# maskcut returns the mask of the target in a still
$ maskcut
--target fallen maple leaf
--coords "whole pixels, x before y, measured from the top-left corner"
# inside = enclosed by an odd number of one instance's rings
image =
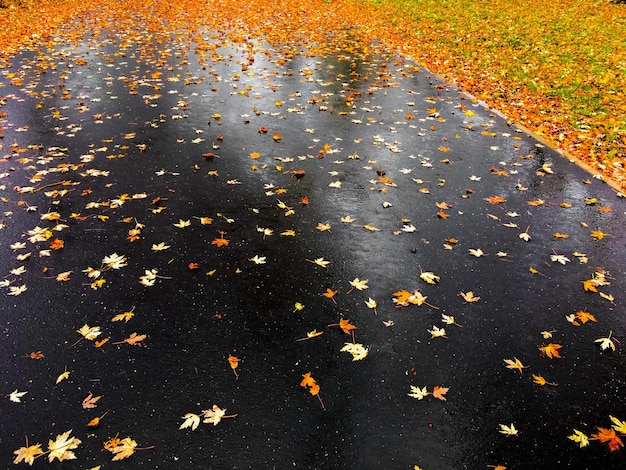
[[[546,356],[551,359],[556,358],[561,358],[559,351],[562,347],[562,345],[554,343],[549,343],[549,344],[545,346],[539,347],[541,354]]]
[[[376,312],[377,304],[376,300],[375,300],[370,297],[365,302],[366,306],[371,309],[373,309],[375,314],[377,315],[377,310]]]
[[[411,304],[419,306],[425,304],[432,308],[436,309],[440,309],[439,308],[426,302],[427,296],[423,296],[418,290],[411,292],[403,290],[393,293],[394,298],[392,299],[395,304],[402,306],[407,306]]]
[[[589,443],[589,439],[587,435],[578,430],[574,429],[574,434],[568,436],[568,439],[578,443],[580,448],[586,447]]]
[[[349,281],[349,283],[353,289],[362,290],[368,289],[369,288],[368,284],[367,286],[368,280],[361,280],[358,278],[353,279],[355,280]]]
[[[610,451],[615,451],[624,446],[624,445],[620,438],[616,435],[616,431],[612,428],[608,429],[607,428],[597,427],[598,433],[592,434],[592,438],[601,442],[609,444]]]
[[[50,247],[51,249],[55,250],[59,250],[63,248],[64,248],[64,241],[60,239],[55,239],[51,242]]]
[[[111,321],[113,322],[122,321],[128,322],[134,315],[134,311],[135,307],[133,306],[130,311],[128,311],[118,314],[113,317]]]
[[[78,330],[76,330],[76,332],[82,335],[85,339],[89,340],[93,340],[102,333],[99,326],[94,327],[90,327],[86,324],[83,326]]]
[[[161,242],[158,244],[153,244],[151,248],[153,252],[154,251],[161,251],[166,250],[170,248],[170,245],[166,245],[165,242]]]
[[[55,458],[61,461],[75,459],[76,457],[72,450],[77,448],[81,441],[81,440],[75,437],[70,437],[72,430],[70,430],[62,434],[59,434],[54,441],[49,440],[48,449],[48,459],[51,463]]]
[[[322,231],[328,231],[330,234],[331,230],[331,227],[329,223],[323,224],[325,223],[318,223],[318,224],[316,227],[317,230]]]
[[[612,329],[607,337],[605,337],[597,339],[593,342],[600,343],[600,346],[603,351],[609,349],[610,349],[615,352],[615,345],[612,339],[611,340],[612,333]]]
[[[93,396],[92,392],[89,392],[89,394],[82,402],[82,407],[85,409],[91,409],[97,407],[96,402],[97,402],[103,397],[101,396]]]
[[[580,320],[580,322],[584,324],[588,322],[589,321],[595,322],[597,321],[595,317],[589,312],[581,310],[579,310],[575,315],[578,320]]]
[[[356,361],[364,359],[369,354],[369,348],[364,347],[364,345],[359,343],[345,343],[343,347],[341,348],[340,352],[347,352],[351,354],[353,358],[352,361]]]
[[[114,446],[111,446],[108,450],[114,454],[112,461],[118,461],[129,457],[134,454],[137,447],[137,442],[129,437],[125,438],[120,440],[118,439]],[[106,449],[106,443],[105,446]]]
[[[468,303],[478,302],[480,299],[480,297],[475,297],[473,291],[469,291],[466,293],[462,292],[457,295],[459,295]]]
[[[68,379],[70,374],[70,371],[65,370],[62,374],[60,374],[56,380],[56,384],[58,384],[62,381]]]
[[[433,285],[439,282],[440,281],[440,277],[436,275],[432,272],[421,272],[420,275],[420,279],[429,284]]]
[[[230,241],[226,239],[222,237],[218,238],[215,238],[211,243],[217,246],[217,247],[228,246],[229,242]]]
[[[504,359],[504,361],[507,365],[505,366],[510,369],[514,369],[518,370],[521,375],[523,368],[527,368],[529,366],[524,366],[515,356],[513,360],[509,359]]]
[[[112,343],[113,344],[119,344],[126,343],[130,345],[142,346],[141,342],[145,339],[146,339],[147,335],[145,334],[138,335],[135,331],[129,337],[121,341]]]
[[[592,292],[597,293],[598,291],[596,286],[598,285],[595,279],[589,279],[581,282],[583,282],[583,289],[588,292]]]
[[[20,403],[23,396],[28,393],[27,391],[21,392],[16,389],[16,390],[12,392],[7,396],[9,396],[9,400],[13,402]]]
[[[323,296],[330,299],[336,304],[334,297],[339,291],[337,290],[332,290],[331,288],[327,288],[326,292],[322,293]]]
[[[306,259],[308,260],[305,261],[307,261],[322,267],[325,268],[330,264],[330,261],[326,260],[322,257],[321,258],[317,258],[313,260]]]
[[[446,333],[444,328],[440,328],[436,326],[433,326],[433,329],[428,331],[431,335],[431,339],[432,339],[436,337],[440,337],[447,338]]]
[[[14,453],[16,456],[13,462],[15,465],[23,461],[28,464],[32,466],[35,459],[45,453],[41,448],[41,444],[38,443],[32,446],[28,446],[28,440],[26,443],[26,447],[22,447],[14,451]]]
[[[598,229],[598,230],[591,232],[590,236],[599,240],[601,240],[607,236],[607,234]]]
[[[503,424],[499,424],[500,428],[499,432],[508,436],[516,436],[518,435],[518,431],[515,427],[513,423],[509,426]]]
[[[497,204],[505,202],[506,200],[504,197],[500,196],[490,196],[492,197],[484,198],[484,200],[492,204]]]
[[[179,430],[181,430],[187,428],[191,428],[191,430],[196,430],[199,424],[200,424],[201,416],[193,413],[188,413],[183,416],[184,422],[180,425]]]
[[[302,341],[306,340],[319,336],[323,334],[323,332],[318,332],[317,330],[313,330],[311,331],[306,333],[306,337],[297,339],[296,341]]]
[[[414,386],[410,386],[410,393],[407,395],[409,396],[416,399],[421,400],[426,396],[430,394],[430,392],[427,392],[427,389],[424,385],[424,387],[420,389],[419,387]]]
[[[539,375],[532,374],[533,380],[534,383],[539,385],[541,386],[550,385],[555,386],[558,384],[552,383],[547,381],[543,376]]]
[[[446,401],[446,399],[445,394],[448,392],[449,388],[439,387],[441,386],[435,386],[432,393],[433,397],[437,398],[442,401]]]
[[[356,329],[356,326],[352,325],[347,319],[340,319],[338,326],[340,327],[345,334],[351,334],[352,330]]]
[[[238,378],[238,375],[236,369],[237,368],[240,361],[240,359],[234,356],[230,355],[229,354],[228,361],[228,362],[236,377]]]

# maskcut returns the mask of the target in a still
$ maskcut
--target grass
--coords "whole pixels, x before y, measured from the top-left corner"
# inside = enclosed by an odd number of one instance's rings
[[[360,0],[366,5],[375,7],[398,20],[403,17],[404,48],[416,59],[508,115],[581,159],[600,168],[610,166],[613,173],[619,169],[612,163],[626,160],[626,39],[626,5],[618,5],[605,0],[488,0],[480,2],[465,0]],[[546,114],[550,115],[551,122],[546,122]]]

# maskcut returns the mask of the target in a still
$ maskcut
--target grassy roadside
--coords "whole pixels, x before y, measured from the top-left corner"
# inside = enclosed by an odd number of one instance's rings
[[[365,5],[374,7],[388,17],[391,24],[402,33],[402,40],[396,37],[393,43],[417,60],[553,143],[577,158],[601,170],[624,186],[626,181],[622,165],[626,165],[626,5],[613,4],[606,0],[488,0],[480,2],[465,0],[360,0]]]

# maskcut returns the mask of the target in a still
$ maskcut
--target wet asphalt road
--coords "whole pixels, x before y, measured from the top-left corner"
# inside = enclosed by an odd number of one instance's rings
[[[503,121],[497,115],[414,64],[381,50],[369,57],[336,54],[326,57],[291,56],[260,42],[253,53],[233,47],[217,47],[208,66],[166,51],[160,66],[142,49],[113,36],[90,43],[21,53],[0,71],[3,119],[0,238],[2,353],[0,464],[11,469],[14,449],[38,442],[44,444],[70,428],[81,442],[74,460],[58,465],[41,456],[32,468],[241,468],[480,469],[503,464],[509,469],[622,469],[624,454],[594,440],[583,450],[567,437],[577,429],[589,435],[611,426],[609,415],[626,420],[624,354],[625,230],[626,203],[610,187]],[[237,417],[180,431],[183,415],[209,409],[215,404]],[[115,463],[101,445],[118,434],[149,448]],[[448,388],[444,402],[429,395],[420,400],[408,396],[411,386]],[[393,294],[403,290],[428,297],[423,305],[398,306]],[[358,362],[340,348],[353,341],[368,349],[368,356]],[[299,384],[308,371],[318,381],[321,401]],[[543,357],[540,349],[550,343],[561,345],[560,358]],[[102,329],[93,342],[76,332],[84,325]],[[596,340],[610,334],[617,350],[602,351]],[[334,326],[342,318],[356,326],[353,337]],[[102,397],[92,410],[80,405],[89,393]],[[113,270],[103,261],[115,253],[125,259]],[[597,319],[586,323],[566,317],[584,311]],[[146,336],[139,346],[121,342],[133,333]],[[502,424],[519,429],[517,437],[500,434]],[[18,404],[7,399],[13,390],[27,391]],[[505,359],[522,361],[524,370],[507,369]],[[86,428],[91,418],[104,415],[99,428]],[[111,321],[125,311],[134,313],[128,321]],[[152,52],[168,50],[168,43],[149,45]],[[230,355],[241,359],[234,372],[227,361]],[[544,377],[551,384],[534,384],[532,374]],[[461,295],[470,292],[481,299],[467,303]],[[354,289],[357,280],[367,280],[367,290]],[[433,337],[434,326],[445,329],[445,337]],[[584,291],[584,280],[603,293]],[[419,277],[433,272],[435,285]],[[314,330],[324,334],[298,342]],[[54,383],[66,369],[70,377]],[[332,299],[321,294],[337,289]]]

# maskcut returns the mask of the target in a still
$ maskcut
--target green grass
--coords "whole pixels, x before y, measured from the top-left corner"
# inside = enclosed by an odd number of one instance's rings
[[[600,159],[602,151],[611,158],[626,156],[626,5],[617,5],[605,0],[491,0],[484,1],[453,0],[360,0],[365,3],[389,10],[396,17],[406,16],[412,20],[407,29],[406,40],[418,61],[426,59],[426,66],[481,95],[480,86],[474,84],[482,82],[487,88],[480,97],[493,102],[515,118],[532,116],[533,111],[517,109],[515,104],[498,102],[497,95],[488,91],[496,84],[511,89],[510,99],[521,101],[533,95],[541,106],[541,99],[559,101],[552,102],[553,110],[575,132],[590,129],[596,142],[591,149]],[[532,118],[523,124],[532,124]]]

